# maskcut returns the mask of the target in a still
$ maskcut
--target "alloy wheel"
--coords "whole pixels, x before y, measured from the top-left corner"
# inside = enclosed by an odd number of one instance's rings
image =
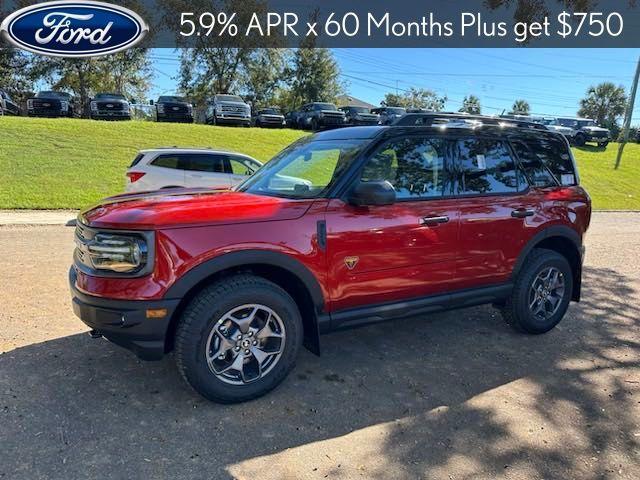
[[[541,321],[545,321],[552,317],[558,310],[561,304],[565,294],[565,281],[563,273],[558,269],[554,267],[547,267],[537,275],[532,284],[529,293],[529,309],[534,318]]]

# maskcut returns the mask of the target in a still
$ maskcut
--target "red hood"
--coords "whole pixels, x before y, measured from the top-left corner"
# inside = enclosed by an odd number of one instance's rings
[[[162,191],[119,195],[105,199],[102,203],[82,213],[84,219],[89,226],[105,228],[126,229],[156,229],[178,227],[188,225],[218,225],[295,219],[301,217],[313,202],[309,200],[294,200],[227,191],[219,192],[208,189],[180,189],[166,192]]]

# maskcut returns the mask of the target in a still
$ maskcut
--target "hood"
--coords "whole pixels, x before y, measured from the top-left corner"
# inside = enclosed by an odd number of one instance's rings
[[[129,103],[127,100],[119,98],[112,98],[106,97],[104,98],[96,98],[92,99],[92,101],[104,103]]]
[[[302,217],[313,202],[309,200],[294,200],[229,191],[217,191],[210,189],[174,189],[176,190],[126,194],[107,198],[100,204],[82,213],[83,222],[92,227],[121,229],[146,230],[181,227],[191,225],[221,225],[286,220]]]
[[[37,96],[33,95],[35,96],[29,98],[29,99],[48,100],[67,101],[71,101],[71,98],[67,98],[65,99],[52,95],[45,95]]]
[[[558,132],[565,132],[567,133],[575,131],[572,128],[563,126],[555,125],[549,125],[548,124],[547,129]]]
[[[591,132],[609,132],[609,130],[605,128],[596,126],[584,126],[586,127],[582,127],[582,129]]]
[[[346,114],[342,111],[338,110],[326,110],[322,109],[324,110],[320,110],[320,113],[327,114],[332,114],[344,116]]]
[[[258,117],[273,118],[284,119],[284,116],[280,114],[264,113],[260,114],[258,114]]]

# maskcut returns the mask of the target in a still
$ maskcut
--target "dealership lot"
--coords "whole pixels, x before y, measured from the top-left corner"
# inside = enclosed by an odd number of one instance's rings
[[[535,338],[513,333],[491,307],[480,307],[419,319],[405,319],[323,337],[323,357],[304,352],[294,372],[280,388],[260,400],[233,406],[212,405],[187,389],[181,381],[170,358],[158,363],[143,363],[127,352],[102,340],[91,340],[70,309],[66,276],[73,246],[73,228],[58,226],[0,226],[0,248],[5,258],[0,305],[0,478],[236,478],[240,479],[391,478],[398,479],[429,478],[640,478],[640,261],[637,255],[640,213],[595,213],[587,241],[583,302],[571,306],[567,318],[551,333]]]

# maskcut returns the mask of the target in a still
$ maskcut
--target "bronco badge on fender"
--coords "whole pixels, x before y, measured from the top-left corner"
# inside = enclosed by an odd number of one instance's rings
[[[145,21],[136,13],[124,7],[95,1],[75,1],[64,0],[37,4],[21,9],[8,16],[0,26],[0,31],[6,40],[18,47],[39,54],[64,57],[87,57],[103,55],[117,52],[132,47],[142,40],[149,28]]]

